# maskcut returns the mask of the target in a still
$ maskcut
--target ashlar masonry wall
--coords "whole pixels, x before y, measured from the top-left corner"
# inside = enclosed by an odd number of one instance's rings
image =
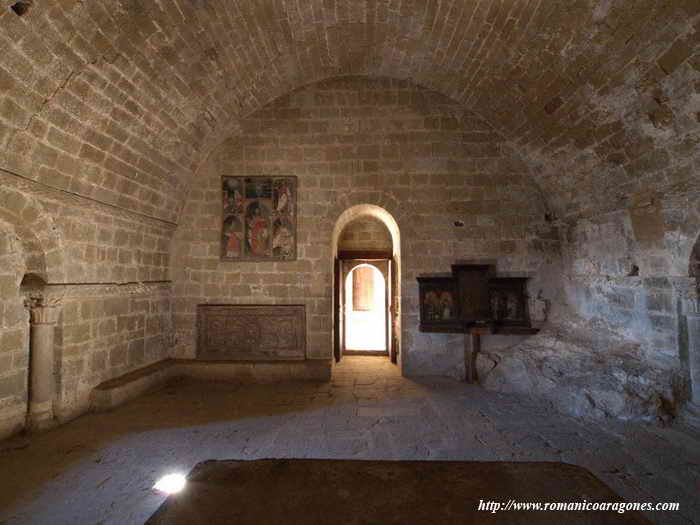
[[[645,199],[636,201],[628,208],[580,220],[568,227],[563,247],[565,275],[564,283],[565,301],[584,318],[603,322],[626,339],[638,343],[645,359],[655,367],[674,370],[678,402],[690,397],[691,362],[697,361],[698,350],[697,337],[689,337],[689,328],[698,314],[698,284],[692,269],[692,249],[700,231],[700,216],[696,207],[697,191],[685,191],[674,194],[650,193]]]
[[[176,224],[57,190],[46,185],[0,169],[0,261],[2,267],[0,281],[0,436],[10,435],[26,425],[30,348],[29,335],[29,313],[19,286],[26,274],[34,274],[47,283],[37,292],[58,300],[60,311],[55,329],[55,387],[53,405],[57,422],[68,420],[88,410],[91,390],[102,382],[169,356],[172,341],[171,290],[167,271],[169,243]]]
[[[378,219],[371,217],[362,217],[354,220],[346,226],[342,232],[338,241],[338,249],[350,251],[392,251],[392,242],[391,235],[386,226]]]
[[[302,88],[268,105],[241,122],[239,133],[222,138],[222,142],[200,170],[182,214],[173,249],[173,272],[178,356],[194,356],[197,303],[306,304],[309,359],[331,359],[332,307],[331,242],[334,223],[343,211],[356,204],[375,204],[389,211],[400,227],[402,243],[402,308],[403,372],[409,374],[463,375],[462,336],[427,334],[418,332],[418,289],[416,277],[423,273],[448,272],[456,260],[479,258],[498,259],[500,271],[528,271],[537,277],[539,268],[552,256],[558,241],[544,220],[545,207],[524,166],[505,149],[503,139],[481,119],[442,96],[402,81],[347,76]],[[293,262],[224,262],[219,259],[221,231],[221,175],[297,175],[299,184],[298,221],[298,259]]]
[[[23,250],[12,227],[7,223],[0,221],[0,438],[14,432],[23,426],[27,409],[27,370],[28,354],[26,350],[28,342],[28,315],[25,310],[19,291],[19,285],[23,275],[25,266]]]

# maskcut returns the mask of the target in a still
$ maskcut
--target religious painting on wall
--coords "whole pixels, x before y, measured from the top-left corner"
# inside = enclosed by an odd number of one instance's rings
[[[419,289],[420,309],[421,331],[442,331],[446,332],[459,331],[461,326],[459,315],[459,307],[456,282],[453,278],[431,277],[418,277]]]
[[[296,225],[297,177],[255,176],[240,177],[234,176],[223,176],[222,181],[223,213],[221,248],[221,260],[242,261],[283,261],[296,259]]]
[[[527,309],[526,278],[496,278],[490,280],[489,284],[490,294],[491,312],[492,318],[497,324],[507,326],[529,326],[530,322]]]

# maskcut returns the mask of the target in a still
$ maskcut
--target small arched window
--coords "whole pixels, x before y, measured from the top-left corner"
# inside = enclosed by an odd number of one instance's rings
[[[374,309],[375,272],[373,268],[368,266],[360,266],[353,271],[353,311],[370,311]]]

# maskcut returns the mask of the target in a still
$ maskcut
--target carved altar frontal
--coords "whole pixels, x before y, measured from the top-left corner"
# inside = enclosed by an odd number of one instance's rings
[[[254,360],[258,361],[293,360],[304,360],[306,352],[306,322],[304,305],[198,305],[197,315],[198,337],[197,358],[204,360]]]

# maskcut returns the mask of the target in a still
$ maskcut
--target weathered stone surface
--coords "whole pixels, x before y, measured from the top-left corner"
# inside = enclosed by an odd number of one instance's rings
[[[296,2],[201,0],[197,2],[65,2],[33,2],[27,12],[6,8],[0,12],[0,304],[0,333],[26,331],[27,316],[15,288],[27,272],[52,283],[130,283],[174,280],[175,313],[172,317],[167,291],[144,298],[149,310],[98,299],[72,299],[56,331],[61,356],[60,401],[75,407],[95,383],[170,354],[185,355],[192,350],[196,301],[306,303],[310,311],[310,356],[327,358],[331,336],[329,252],[327,226],[346,206],[369,202],[391,210],[403,227],[404,279],[402,318],[407,373],[462,375],[459,338],[418,333],[415,276],[420,272],[442,272],[457,258],[498,257],[503,268],[537,272],[530,295],[542,298],[549,314],[569,308],[586,319],[604,318],[616,333],[641,346],[645,359],[677,359],[677,369],[690,380],[700,349],[687,333],[686,302],[675,289],[650,282],[695,277],[698,257],[691,253],[700,232],[698,197],[700,106],[700,9],[693,0],[658,2],[475,2]],[[226,169],[235,174],[283,173],[303,178],[300,223],[302,259],[287,266],[222,266],[216,258],[219,231],[215,179]],[[2,378],[26,367],[26,336],[0,351]],[[23,405],[8,401],[15,419]],[[173,324],[180,339],[173,353]]]
[[[385,225],[379,220],[372,217],[361,217],[348,224],[341,234],[338,244],[338,250],[357,251],[385,251],[391,253],[393,249],[392,241],[390,233]]]
[[[25,264],[23,259],[24,251],[17,238],[15,229],[0,218],[0,439],[23,427],[26,410],[27,376],[26,362],[28,334],[29,330],[28,317],[24,310],[22,297],[20,297],[18,284],[25,269]]]
[[[562,213],[584,214],[595,208],[614,206],[617,191],[597,192],[597,198],[575,188],[620,190],[624,194],[644,184],[642,176],[672,170],[678,162],[637,161],[655,150],[669,156],[678,140],[697,128],[697,107],[691,87],[697,80],[698,14],[693,2],[643,3],[632,8],[620,1],[571,6],[553,3],[522,6],[517,1],[486,7],[472,0],[450,7],[427,4],[418,8],[409,3],[382,4],[342,1],[300,10],[294,5],[247,0],[234,7],[221,0],[208,0],[200,5],[156,4],[120,9],[101,3],[92,6],[87,17],[80,2],[64,2],[59,6],[36,4],[22,17],[7,9],[0,20],[7,44],[0,67],[0,84],[5,95],[1,109],[3,166],[50,185],[171,221],[179,214],[180,188],[192,182],[191,174],[210,152],[210,145],[268,102],[312,80],[352,74],[410,78],[473,109],[526,153],[541,185]],[[664,108],[668,115],[656,121],[673,121],[657,128],[647,117],[654,108]],[[403,101],[420,107],[428,97],[403,95]],[[319,160],[319,150],[310,149],[289,154]],[[249,42],[250,56],[238,56],[238,42]],[[365,105],[378,99],[370,95],[347,100]],[[452,119],[432,119],[431,126],[451,127]],[[289,130],[309,131],[316,124],[300,123]],[[363,169],[376,170],[376,160],[368,158]],[[473,144],[466,149],[483,151],[494,146]],[[73,39],[81,31],[99,36]]]
[[[179,357],[193,357],[195,344],[194,306],[201,303],[264,304],[306,304],[309,322],[307,356],[325,359],[331,357],[332,302],[331,247],[334,226],[342,213],[356,205],[371,204],[386,210],[399,227],[402,284],[402,367],[410,375],[439,374],[458,376],[462,373],[462,347],[453,345],[451,336],[432,334],[430,343],[418,330],[417,275],[448,270],[456,260],[467,258],[499,258],[499,271],[532,272],[534,286],[548,297],[550,282],[540,268],[556,256],[559,240],[545,219],[544,201],[531,180],[525,165],[503,148],[503,138],[483,120],[436,93],[409,82],[385,78],[346,77],[313,84],[284,96],[242,120],[242,133],[235,133],[221,142],[199,172],[199,184],[185,205],[174,243],[173,274],[177,282],[175,306]],[[221,175],[294,174],[298,177],[298,262],[234,264],[220,261]],[[363,223],[351,223],[341,236],[338,248],[365,249],[392,248],[387,227],[362,216]],[[291,272],[294,279],[288,281],[279,274]]]
[[[677,363],[659,355],[647,356],[639,345],[623,339],[602,322],[589,322],[582,320],[577,324],[570,319],[563,323],[552,323],[535,336],[507,349],[486,352],[478,357],[478,371],[481,385],[488,390],[538,397],[562,411],[573,415],[602,418],[609,417],[625,419],[645,419],[657,421],[669,421],[676,415],[685,395]]]

